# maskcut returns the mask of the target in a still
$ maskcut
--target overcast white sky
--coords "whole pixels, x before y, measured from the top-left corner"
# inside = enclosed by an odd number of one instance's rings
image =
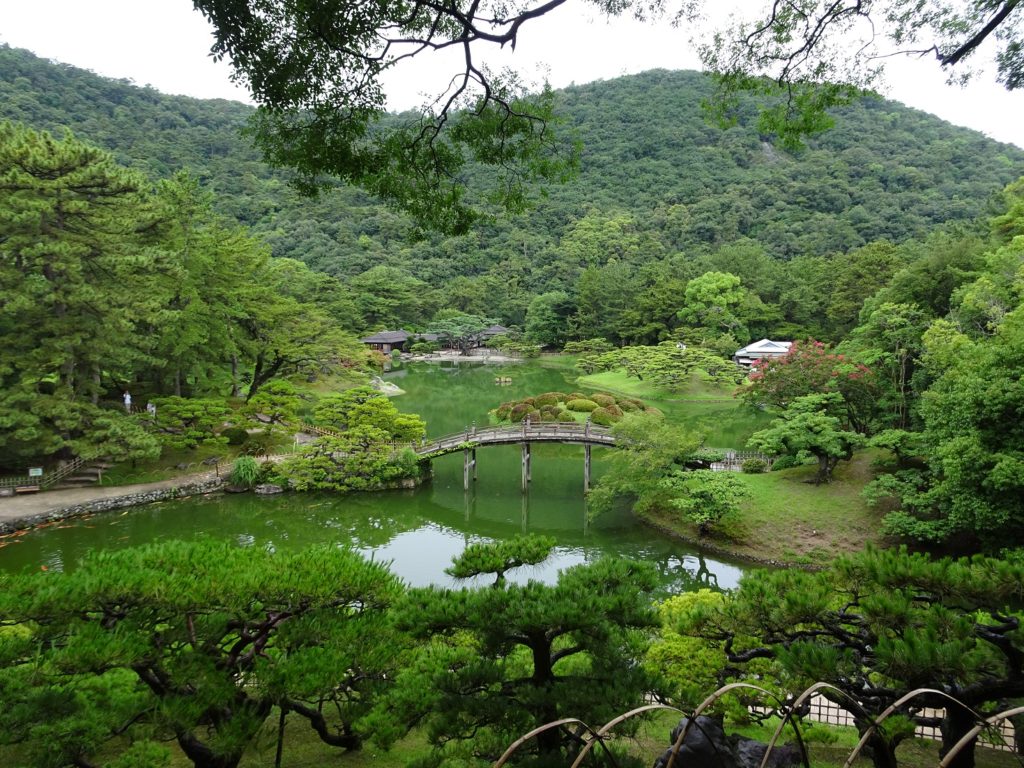
[[[208,55],[211,42],[209,26],[188,0],[0,0],[0,41],[32,51],[41,56],[82,67],[110,77],[130,79],[168,93],[247,100],[247,93],[230,83],[228,65],[214,63]],[[657,68],[699,69],[686,29],[674,30],[666,24],[642,24],[626,19],[603,19],[578,0],[571,2],[522,29],[515,53],[505,51],[494,65],[512,65],[539,80],[546,76],[555,88]],[[973,82],[965,89],[945,85],[943,74],[929,61],[892,60],[888,66],[885,96],[1024,148],[1024,92],[1008,93],[987,76]],[[388,83],[390,106],[401,109],[422,103],[421,93],[437,83],[441,70],[417,62],[414,73]],[[762,0],[732,0],[736,4],[756,11]]]

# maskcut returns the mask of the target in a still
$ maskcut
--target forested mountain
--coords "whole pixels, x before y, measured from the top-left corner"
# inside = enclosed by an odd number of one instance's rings
[[[642,262],[678,253],[697,254],[746,237],[758,241],[769,255],[780,258],[843,252],[881,238],[897,242],[923,235],[938,224],[975,218],[994,192],[1024,172],[1024,151],[890,102],[871,99],[837,112],[836,126],[798,153],[783,151],[746,124],[722,130],[705,122],[699,104],[711,92],[706,78],[698,73],[655,71],[561,91],[562,130],[583,143],[582,165],[577,179],[554,189],[529,215],[499,219],[465,238],[412,241],[409,222],[355,190],[344,189],[318,201],[305,200],[288,189],[284,174],[267,169],[240,131],[252,109],[242,104],[172,96],[38,58],[25,51],[0,47],[0,116],[50,130],[71,129],[79,137],[112,150],[119,161],[160,178],[186,166],[215,194],[218,208],[264,237],[277,255],[295,257],[336,276],[352,276],[378,265],[393,265],[438,287],[457,275],[495,274],[505,283],[511,278],[530,294],[563,287],[575,280],[581,267],[601,265],[610,257]],[[629,233],[630,244],[586,256],[583,261],[567,256],[561,242],[581,226]]]

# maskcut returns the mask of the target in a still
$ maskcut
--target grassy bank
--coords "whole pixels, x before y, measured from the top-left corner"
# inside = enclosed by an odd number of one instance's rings
[[[753,432],[768,426],[771,420],[770,415],[746,407],[733,397],[734,387],[712,384],[695,375],[686,387],[677,391],[671,391],[626,375],[623,370],[580,376],[576,382],[579,389],[602,391],[636,397],[664,412],[667,419],[696,433],[710,446],[726,449],[742,449]]]
[[[707,538],[700,537],[696,528],[673,512],[660,512],[647,515],[648,522],[686,539],[741,558],[801,565],[823,565],[839,554],[859,551],[869,542],[880,542],[879,526],[882,513],[867,506],[861,496],[862,487],[874,476],[871,464],[876,455],[872,452],[860,452],[849,462],[842,462],[836,470],[833,482],[818,487],[812,483],[816,467],[806,466],[756,475],[736,474],[753,494],[736,514],[723,520],[719,531]]]

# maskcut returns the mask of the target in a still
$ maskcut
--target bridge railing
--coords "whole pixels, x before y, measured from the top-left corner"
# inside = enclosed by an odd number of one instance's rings
[[[482,445],[496,442],[548,440],[580,440],[612,445],[616,441],[610,429],[590,424],[543,422],[534,424],[525,422],[519,425],[512,425],[477,427],[472,425],[457,433],[453,433],[427,442],[414,449],[422,455],[449,449],[464,444]]]
[[[16,488],[26,486],[37,486],[41,488],[48,488],[86,465],[85,461],[77,457],[65,464],[40,476],[17,476],[0,478],[0,488],[7,487]]]

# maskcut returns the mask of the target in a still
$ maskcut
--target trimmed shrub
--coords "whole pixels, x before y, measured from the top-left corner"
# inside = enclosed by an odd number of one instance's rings
[[[690,461],[706,464],[724,461],[726,456],[724,451],[702,447],[688,457]]]
[[[626,399],[617,400],[617,406],[624,412],[636,412],[642,410],[642,408],[638,407],[633,401]]]
[[[543,421],[541,411],[537,410],[533,410],[529,412],[528,417],[530,421],[535,423]]]
[[[610,426],[620,420],[622,416],[616,416],[605,408],[598,408],[590,413],[590,418],[593,423],[602,426]]]
[[[498,420],[508,420],[511,412],[516,402],[507,402],[501,404],[495,411],[495,415]]]
[[[226,438],[228,446],[239,446],[245,444],[249,437],[249,434],[245,428],[238,426],[232,426],[221,431],[220,436]]]
[[[534,403],[539,406],[552,405],[565,400],[566,396],[564,393],[554,392],[550,392],[539,395],[534,398]]]
[[[597,403],[591,400],[583,398],[570,400],[567,404],[567,409],[578,412],[592,412],[600,407]]]
[[[801,465],[801,463],[794,455],[783,455],[773,461],[771,467],[771,471],[776,471],[790,468]]]
[[[540,410],[543,414],[547,414],[556,415],[561,410],[555,405],[546,405],[540,408]]]
[[[768,466],[767,462],[758,458],[750,458],[743,461],[741,465],[741,471],[746,474],[756,474],[763,473],[767,470]]]
[[[531,405],[536,405],[536,402],[534,397],[526,397],[518,402],[523,403]]]
[[[578,421],[572,414],[573,413],[567,410],[563,410],[558,413],[557,417],[557,421],[561,423],[570,423]]]
[[[578,392],[572,392],[567,397],[566,403],[579,399],[588,399],[588,395]]]
[[[614,405],[616,401],[615,397],[606,393],[597,393],[590,395],[590,399],[602,407],[606,407],[610,405]]]
[[[515,422],[520,421],[528,415],[533,410],[532,405],[521,401],[512,407],[509,414],[509,419]]]
[[[541,410],[540,413],[540,421],[547,423],[556,422],[558,421],[558,413],[550,410]]]
[[[417,341],[410,345],[409,350],[410,352],[418,354],[429,354],[436,351],[441,347],[436,342],[426,341]]]
[[[612,416],[616,417],[616,420],[620,419],[624,414],[623,410],[619,406],[615,404],[611,404],[604,407]]]

